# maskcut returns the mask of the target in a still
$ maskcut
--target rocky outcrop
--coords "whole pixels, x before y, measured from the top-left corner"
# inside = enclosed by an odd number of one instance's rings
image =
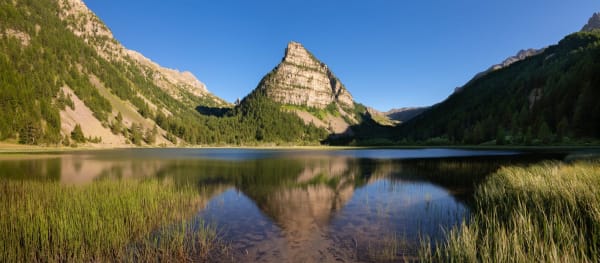
[[[532,56],[540,54],[544,52],[546,48],[539,49],[529,49],[521,50],[515,55],[509,57],[502,62],[498,64],[492,66],[486,70],[475,75],[465,86],[474,81],[492,72],[508,67],[514,63],[521,61]],[[458,87],[454,89],[454,93],[460,92],[463,87]]]
[[[502,62],[498,64],[496,64],[490,67],[490,68],[483,72],[477,73],[473,79],[474,80],[475,80],[486,75],[491,72],[505,68],[511,65],[516,62],[521,61],[529,57],[537,55],[542,53],[545,49],[546,48],[541,48],[543,49],[532,49],[520,50],[516,55],[512,56],[509,57]]]
[[[532,56],[542,53],[545,49],[546,48],[542,49],[531,49],[521,50],[514,56],[509,57],[502,62],[502,63],[495,65],[490,68],[491,71],[496,70],[507,67],[514,63],[525,59]]]
[[[591,31],[595,29],[600,29],[600,13],[595,13],[589,20],[587,24],[583,27],[581,31]]]
[[[317,108],[322,110],[332,104],[346,108],[354,108],[353,98],[341,82],[326,65],[317,59],[299,43],[295,42],[290,42],[287,47],[284,57],[279,65],[263,79],[259,85],[258,89],[264,89],[268,97],[279,103]]]
[[[100,56],[107,60],[136,66],[159,87],[164,90],[173,97],[181,101],[189,93],[195,96],[203,98],[208,98],[212,101],[214,105],[223,105],[227,104],[225,101],[215,96],[208,91],[205,85],[189,72],[182,72],[160,66],[136,51],[130,50],[121,45],[114,37],[109,28],[80,0],[59,0],[58,3],[61,8],[60,18],[67,23],[69,29],[76,35],[80,37],[87,43],[95,49]],[[198,105],[189,105],[194,107]]]
[[[0,31],[0,38],[6,37],[9,38],[14,38],[18,40],[24,48],[25,47],[29,46],[31,39],[31,37],[26,33],[18,30],[10,29],[6,29],[4,33]]]

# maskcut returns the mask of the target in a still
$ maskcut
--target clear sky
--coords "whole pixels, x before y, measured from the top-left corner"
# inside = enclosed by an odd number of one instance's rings
[[[445,99],[455,88],[464,84],[475,74],[525,48],[539,48],[556,43],[566,35],[581,29],[594,12],[600,11],[600,0],[515,0],[493,1],[471,0],[364,0],[295,0],[221,0],[217,1],[173,0],[169,1],[147,0],[83,0],[107,24],[118,40],[128,48],[138,51],[163,66],[190,71],[206,84],[210,91],[230,102],[243,97],[255,88],[261,78],[281,61],[287,42],[292,40],[300,42],[335,72],[357,101],[380,110],[387,110],[395,107],[431,105]]]

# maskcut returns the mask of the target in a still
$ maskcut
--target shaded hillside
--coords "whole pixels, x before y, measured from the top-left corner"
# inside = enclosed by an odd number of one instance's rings
[[[600,138],[600,104],[596,103],[600,95],[600,31],[574,33],[566,37],[557,44],[549,47],[539,54],[514,63],[507,67],[497,70],[472,81],[440,103],[398,128],[398,139],[413,141],[435,140],[439,142],[477,144],[495,140],[497,144],[510,143],[520,144],[543,143],[556,143],[573,139]]]
[[[401,123],[408,121],[413,118],[419,115],[425,111],[429,109],[429,107],[410,107],[406,108],[394,109],[388,111],[383,114],[389,118],[389,119],[397,121]]]

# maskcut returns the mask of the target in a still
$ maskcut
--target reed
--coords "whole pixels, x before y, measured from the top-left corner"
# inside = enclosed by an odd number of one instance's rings
[[[207,256],[209,250],[217,247],[217,235],[213,227],[202,224],[193,227],[185,222],[198,210],[203,201],[197,191],[191,187],[177,187],[167,180],[103,180],[84,186],[65,186],[55,182],[45,182],[0,180],[0,261],[11,262],[88,262],[125,261],[172,261],[201,260]]]
[[[428,262],[600,262],[600,161],[579,161],[570,164],[559,162],[547,162],[527,167],[504,167],[490,177],[476,190],[474,211],[470,221],[450,230],[445,241],[435,244],[424,241],[420,253],[421,260]]]

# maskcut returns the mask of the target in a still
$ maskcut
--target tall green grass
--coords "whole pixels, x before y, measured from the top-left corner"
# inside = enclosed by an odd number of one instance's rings
[[[150,261],[173,261],[200,260],[207,255],[209,251],[217,246],[217,236],[214,228],[203,224],[196,227],[184,222],[197,212],[203,201],[197,190],[190,187],[176,187],[167,180],[160,181],[156,180],[137,181],[125,180],[106,180],[83,186],[65,186],[55,182],[43,182],[0,180],[0,261],[9,262],[63,262]]]
[[[438,244],[433,248],[430,242],[424,242],[420,254],[421,260],[431,262],[600,262],[600,162],[581,161],[570,164],[555,162],[548,162],[528,167],[505,167],[487,179],[476,191],[474,214],[469,222],[450,230],[446,241]]]

